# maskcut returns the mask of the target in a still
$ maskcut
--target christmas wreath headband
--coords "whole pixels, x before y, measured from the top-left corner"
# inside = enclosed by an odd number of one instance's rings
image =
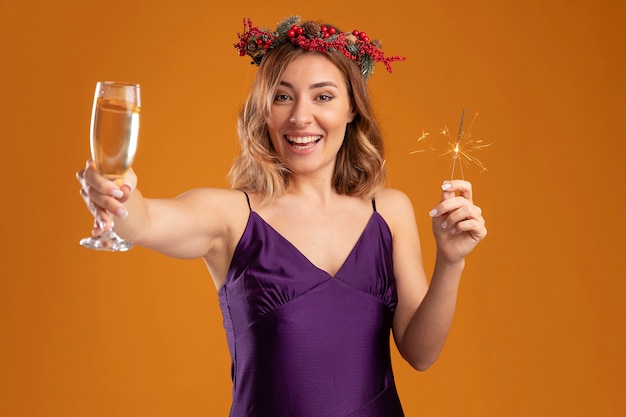
[[[300,16],[290,16],[278,24],[276,31],[254,26],[249,18],[243,18],[244,33],[236,33],[240,41],[234,45],[242,57],[248,54],[252,59],[252,64],[259,65],[267,52],[276,46],[289,42],[307,51],[316,51],[324,53],[332,49],[339,51],[358,64],[365,79],[369,79],[373,72],[375,62],[382,62],[388,71],[392,72],[391,63],[395,61],[404,61],[406,57],[398,56],[386,57],[382,50],[382,43],[379,39],[370,40],[366,33],[361,31],[343,32],[332,26],[309,22],[300,23]]]

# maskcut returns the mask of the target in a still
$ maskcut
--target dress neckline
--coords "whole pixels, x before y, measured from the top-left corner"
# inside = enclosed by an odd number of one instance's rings
[[[366,232],[370,227],[376,217],[381,217],[377,211],[373,211],[354,244],[342,262],[340,266],[334,274],[332,274],[312,262],[299,248],[283,235],[261,216],[255,211],[251,209],[248,223],[253,216],[258,219],[274,234],[282,241],[292,248],[294,251],[310,265],[317,270],[325,274],[330,278],[336,278],[351,258],[356,249],[360,244],[363,239]]]

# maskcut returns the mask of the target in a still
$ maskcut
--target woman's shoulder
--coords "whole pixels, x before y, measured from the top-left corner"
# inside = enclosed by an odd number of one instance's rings
[[[203,187],[201,188],[196,188],[186,191],[176,198],[194,200],[208,204],[212,203],[220,205],[227,203],[231,203],[240,200],[244,202],[246,201],[245,193],[239,190],[224,188]]]
[[[206,214],[212,213],[218,217],[226,220],[230,218],[238,218],[241,214],[249,211],[246,194],[239,190],[223,188],[215,188],[206,187],[202,188],[195,188],[187,191],[175,198],[185,204],[193,211]]]
[[[404,207],[411,207],[411,202],[407,194],[400,190],[392,188],[384,188],[379,190],[374,197],[376,202],[377,206],[386,207],[392,210],[395,209],[400,209]]]
[[[414,213],[411,201],[407,194],[400,190],[391,188],[384,188],[376,193],[375,198],[376,207],[378,212],[386,221],[392,230],[399,225],[403,224],[407,221],[414,218]]]

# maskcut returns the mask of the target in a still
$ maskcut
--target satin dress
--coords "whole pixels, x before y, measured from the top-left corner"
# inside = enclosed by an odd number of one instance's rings
[[[397,296],[392,260],[392,236],[387,224],[377,211],[373,200],[373,212],[364,230],[339,271],[333,276],[315,266],[294,246],[251,209],[246,227],[234,253],[225,283],[218,293],[231,358],[232,394],[231,417],[399,417],[404,415],[396,390],[390,356],[390,331],[397,303]]]

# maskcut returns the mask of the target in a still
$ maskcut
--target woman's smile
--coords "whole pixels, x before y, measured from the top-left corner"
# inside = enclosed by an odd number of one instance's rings
[[[291,135],[285,135],[285,137],[291,146],[298,151],[302,151],[310,149],[314,147],[322,138],[322,136],[318,135],[301,136]]]

